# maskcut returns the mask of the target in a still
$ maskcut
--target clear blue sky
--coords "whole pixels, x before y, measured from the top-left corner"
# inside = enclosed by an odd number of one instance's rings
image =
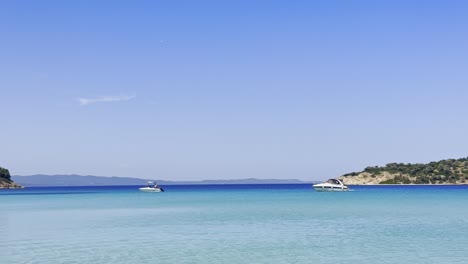
[[[0,1],[0,164],[16,175],[45,174],[74,174],[136,177],[177,180],[248,178],[295,178],[305,180],[319,180],[362,169],[369,165],[383,165],[390,162],[425,162],[447,158],[467,157],[468,151],[468,1],[335,1]]]

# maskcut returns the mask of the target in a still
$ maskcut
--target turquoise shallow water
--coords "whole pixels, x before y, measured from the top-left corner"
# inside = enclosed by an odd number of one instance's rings
[[[217,186],[167,186],[165,193],[140,193],[135,186],[115,187],[86,187],[34,188],[0,191],[0,263],[332,263],[468,263],[468,186],[398,186],[354,187],[354,192],[342,193],[317,193],[308,185],[222,185]]]

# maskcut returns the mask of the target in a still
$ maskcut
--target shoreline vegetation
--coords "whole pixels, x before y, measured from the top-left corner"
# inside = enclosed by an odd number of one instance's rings
[[[6,169],[2,167],[0,167],[0,189],[17,189],[24,188],[24,187],[16,183],[12,180],[11,181],[11,176],[8,169]]]
[[[390,163],[384,166],[374,166],[366,167],[363,171],[347,173],[339,177],[346,185],[461,185],[468,184],[468,158],[462,158],[458,159],[448,159],[431,162],[426,164],[394,163]]]

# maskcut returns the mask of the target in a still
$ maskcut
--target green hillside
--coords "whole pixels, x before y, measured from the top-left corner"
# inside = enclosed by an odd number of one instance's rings
[[[11,178],[10,174],[8,170],[2,167],[0,167],[0,178],[2,179],[11,180]]]
[[[343,175],[343,177],[356,176],[365,174],[377,179],[378,178],[385,173],[392,174],[394,177],[378,183],[383,184],[455,184],[468,182],[468,158],[461,158],[459,159],[448,159],[435,162],[431,162],[427,164],[418,164],[390,163],[385,166],[379,167],[381,166],[368,167],[363,170],[365,171],[358,172],[354,172]]]
[[[8,170],[2,167],[0,167],[0,189],[7,188],[21,188],[23,187],[19,185],[12,181],[11,178],[10,174]]]

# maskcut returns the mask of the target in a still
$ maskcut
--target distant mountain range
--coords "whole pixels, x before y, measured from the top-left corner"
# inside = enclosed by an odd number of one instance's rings
[[[27,187],[52,186],[104,186],[127,185],[145,185],[149,179],[134,178],[128,177],[115,177],[93,176],[89,175],[85,176],[79,175],[47,175],[37,174],[39,175],[21,176],[11,176],[12,180],[21,185]],[[187,181],[177,181],[153,180],[151,181],[156,181],[161,185],[173,185],[196,184],[292,184],[311,183],[293,179],[260,179],[251,178],[247,179],[217,180]]]

